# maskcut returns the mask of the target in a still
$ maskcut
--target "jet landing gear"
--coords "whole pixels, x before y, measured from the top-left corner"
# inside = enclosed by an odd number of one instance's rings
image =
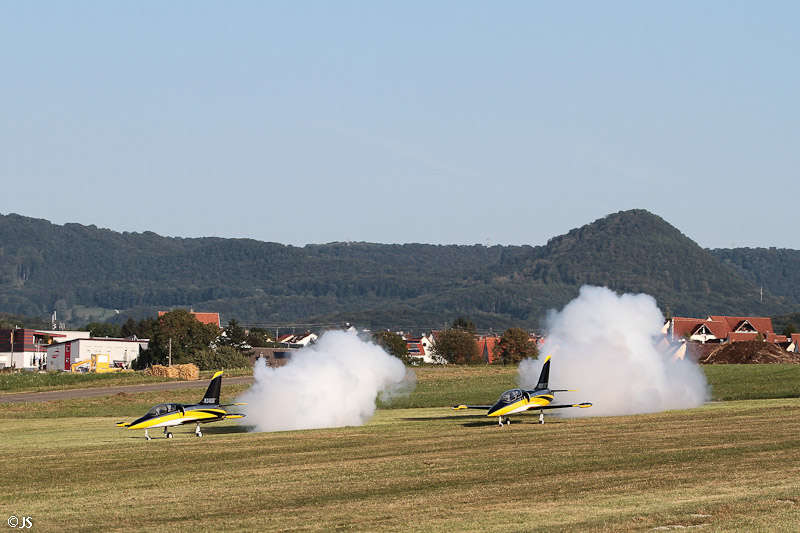
[[[504,418],[501,416],[498,421],[501,428],[505,423],[505,425],[509,425],[511,422],[511,421],[508,417]]]
[[[202,433],[200,429],[200,425],[199,422],[196,426],[196,428],[195,433],[197,437],[202,437]]]
[[[164,434],[166,438],[171,439],[173,438],[173,433],[169,432],[167,427],[165,427],[164,430]],[[153,440],[151,439],[153,438],[149,436],[147,427],[146,429],[145,427],[145,437],[147,441]]]
[[[544,424],[544,419],[543,412],[540,412],[539,419],[539,424]]]

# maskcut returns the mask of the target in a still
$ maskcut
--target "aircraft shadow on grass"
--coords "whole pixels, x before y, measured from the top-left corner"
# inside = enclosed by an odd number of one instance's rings
[[[453,416],[425,417],[409,417],[403,418],[404,421],[411,422],[426,422],[446,420],[457,420],[462,422],[461,426],[466,427],[487,427],[487,424],[485,420],[485,415],[466,416],[462,415],[457,415]],[[539,424],[538,420],[532,422],[525,421],[519,423],[527,425]],[[561,424],[562,420],[554,420],[552,418],[550,423]]]

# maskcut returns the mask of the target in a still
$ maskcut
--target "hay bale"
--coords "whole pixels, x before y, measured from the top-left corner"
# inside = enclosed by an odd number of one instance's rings
[[[177,377],[177,370],[170,367],[165,366],[161,365],[154,365],[145,369],[145,374],[150,376],[165,377]]]
[[[184,380],[198,380],[200,375],[198,367],[194,364],[184,364],[182,365],[177,365],[172,368],[178,368],[178,375],[179,379]]]
[[[193,364],[183,364],[181,365],[174,365],[170,367],[161,365],[153,365],[145,370],[145,375],[173,378],[177,378],[183,380],[199,380],[199,368]]]

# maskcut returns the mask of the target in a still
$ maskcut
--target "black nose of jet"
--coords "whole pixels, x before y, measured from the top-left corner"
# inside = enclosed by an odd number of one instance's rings
[[[497,412],[507,405],[505,402],[498,402],[492,406],[487,413],[487,416],[492,416]]]

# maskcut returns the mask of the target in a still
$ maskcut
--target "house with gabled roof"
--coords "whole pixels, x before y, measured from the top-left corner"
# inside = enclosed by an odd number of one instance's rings
[[[406,333],[400,332],[399,335],[406,343],[409,357],[430,364],[438,362],[433,353],[434,340],[433,335],[429,336],[424,334],[419,337],[413,336]]]
[[[709,343],[724,343],[749,340],[753,340],[761,336],[766,342],[779,343],[788,341],[787,337],[774,334],[771,318],[765,317],[740,317],[711,315],[705,319],[674,317],[668,320],[664,332],[670,342],[679,342],[687,338],[692,341],[704,344]]]
[[[743,317],[721,316],[708,316],[710,320],[722,322],[726,324],[731,332],[742,333],[761,333],[765,338],[768,333],[773,332],[773,326],[770,318],[766,317]]]
[[[309,331],[299,334],[287,334],[281,335],[276,339],[279,346],[287,348],[303,348],[314,342],[318,339],[318,335]]]

